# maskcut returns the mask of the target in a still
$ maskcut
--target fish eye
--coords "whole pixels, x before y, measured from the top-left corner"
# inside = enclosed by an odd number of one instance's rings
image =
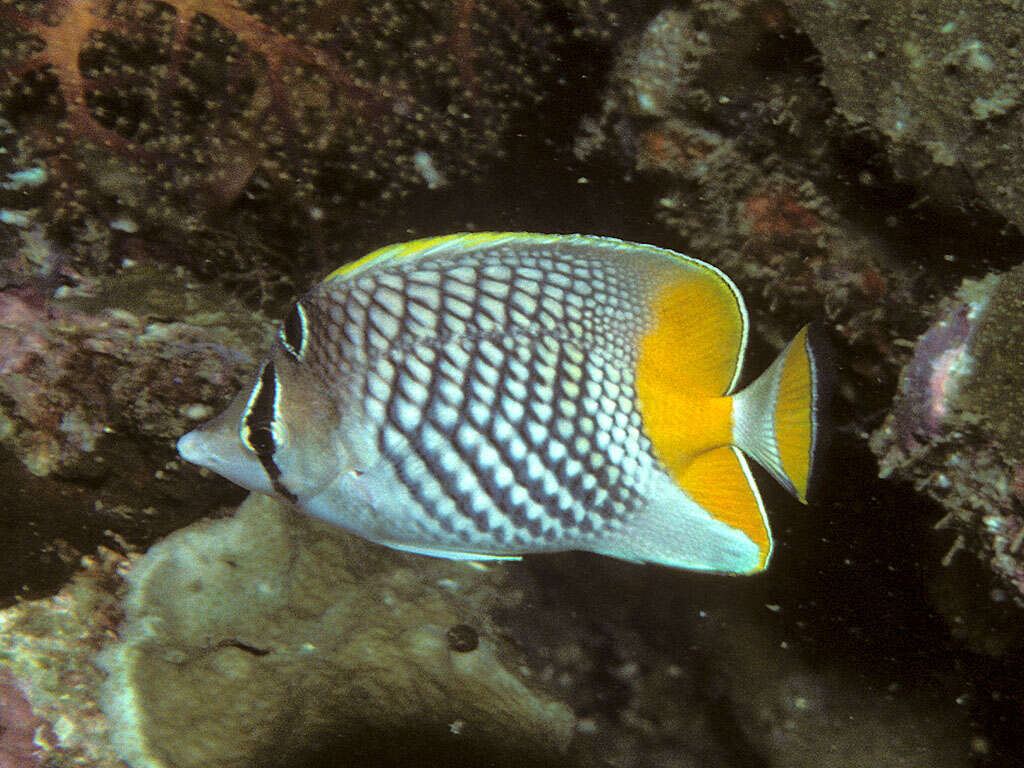
[[[247,443],[251,450],[258,455],[272,455],[276,449],[276,443],[270,426],[260,426],[249,430]]]
[[[287,316],[279,332],[279,337],[286,350],[297,360],[301,360],[304,355],[307,335],[307,319],[305,311],[300,302],[296,302]]]
[[[258,457],[271,457],[278,447],[273,427],[276,418],[278,389],[276,373],[272,362],[267,362],[264,367],[258,380],[253,389],[247,404],[241,430],[241,436],[244,442]]]

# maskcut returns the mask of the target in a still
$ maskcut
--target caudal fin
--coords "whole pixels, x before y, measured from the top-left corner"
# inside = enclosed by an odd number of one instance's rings
[[[823,408],[826,375],[811,338],[811,326],[805,326],[767,370],[745,389],[734,396],[733,413],[733,443],[764,467],[785,487],[805,504],[816,458],[821,451],[821,412]]]

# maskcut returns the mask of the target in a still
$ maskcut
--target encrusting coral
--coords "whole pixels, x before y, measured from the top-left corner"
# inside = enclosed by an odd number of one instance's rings
[[[36,744],[36,730],[42,728],[49,732],[49,727],[45,720],[37,717],[10,673],[0,669],[0,764],[5,768],[34,768],[39,765],[38,756],[42,750]]]
[[[87,281],[58,300],[49,299],[32,286],[0,290],[0,389],[4,401],[0,413],[0,438],[37,477],[82,467],[104,436],[120,432],[169,439],[206,414],[246,377],[251,360],[245,349],[259,346],[266,330],[233,302],[225,302],[217,312],[212,302],[204,305],[204,292],[182,288],[177,308],[162,299],[178,281],[173,270],[139,266],[124,269],[115,280]],[[233,307],[237,314],[231,328],[224,327],[225,313]]]
[[[34,229],[23,230],[18,254],[0,263],[0,473],[5,479],[0,495],[5,514],[0,521],[3,554],[0,576],[7,600],[56,588],[80,555],[121,536],[135,543],[156,537],[207,514],[219,504],[239,502],[238,490],[181,465],[174,451],[174,440],[188,429],[218,410],[251,373],[251,367],[273,329],[269,323],[219,291],[196,284],[182,270],[125,258],[117,272],[89,278],[70,267],[62,250]]]
[[[128,559],[103,548],[97,554],[83,559],[81,571],[56,595],[36,603],[28,602],[0,613],[0,687],[7,706],[0,714],[0,723],[5,729],[0,738],[23,762],[16,768],[35,768],[46,765],[122,768],[123,764],[109,744],[108,721],[98,706],[98,694],[103,675],[92,659],[99,647],[116,637],[116,627],[122,616],[119,603],[121,580],[119,572],[128,565]]]
[[[1024,33],[1019,2],[1006,0],[979,12],[954,0],[926,0],[911,4],[872,0],[854,4],[839,4],[822,0],[786,0],[799,27],[815,42],[822,64],[822,79],[836,100],[837,110],[852,123],[878,131],[886,140],[880,144],[900,176],[914,181],[927,195],[955,206],[978,206],[978,199],[1020,227],[1024,224],[1024,153],[1019,142],[1020,86],[1020,40]]]
[[[938,501],[949,513],[937,526],[953,530],[958,535],[946,561],[965,545],[984,559],[1018,602],[1024,606],[1024,438],[1024,305],[1024,267],[1018,267],[1002,275],[991,275],[980,281],[966,280],[954,297],[945,300],[935,322],[917,341],[912,358],[902,372],[898,396],[886,421],[873,435],[870,444],[880,459],[880,474],[911,480],[917,488]]]

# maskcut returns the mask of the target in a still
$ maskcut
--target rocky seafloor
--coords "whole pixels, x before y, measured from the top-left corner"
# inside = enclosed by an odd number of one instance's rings
[[[0,766],[399,766],[1024,766],[1018,738],[1024,718],[1024,314],[1021,83],[1024,19],[1015,4],[757,2],[359,3],[204,0],[192,3],[0,2],[0,572]],[[186,464],[173,451],[177,437],[221,409],[249,377],[290,301],[336,266],[388,242],[469,229],[587,232],[655,243],[710,261],[733,277],[746,297],[753,325],[749,380],[806,321],[818,321],[831,337],[838,376],[818,494],[803,508],[760,474],[777,550],[768,573],[747,578],[698,575],[571,552],[485,566],[401,554],[350,537]]]

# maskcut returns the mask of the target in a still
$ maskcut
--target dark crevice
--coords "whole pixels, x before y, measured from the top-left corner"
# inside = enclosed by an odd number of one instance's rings
[[[221,639],[216,645],[217,648],[235,648],[258,657],[262,657],[271,653],[271,649],[264,649],[249,645],[236,639]]]

